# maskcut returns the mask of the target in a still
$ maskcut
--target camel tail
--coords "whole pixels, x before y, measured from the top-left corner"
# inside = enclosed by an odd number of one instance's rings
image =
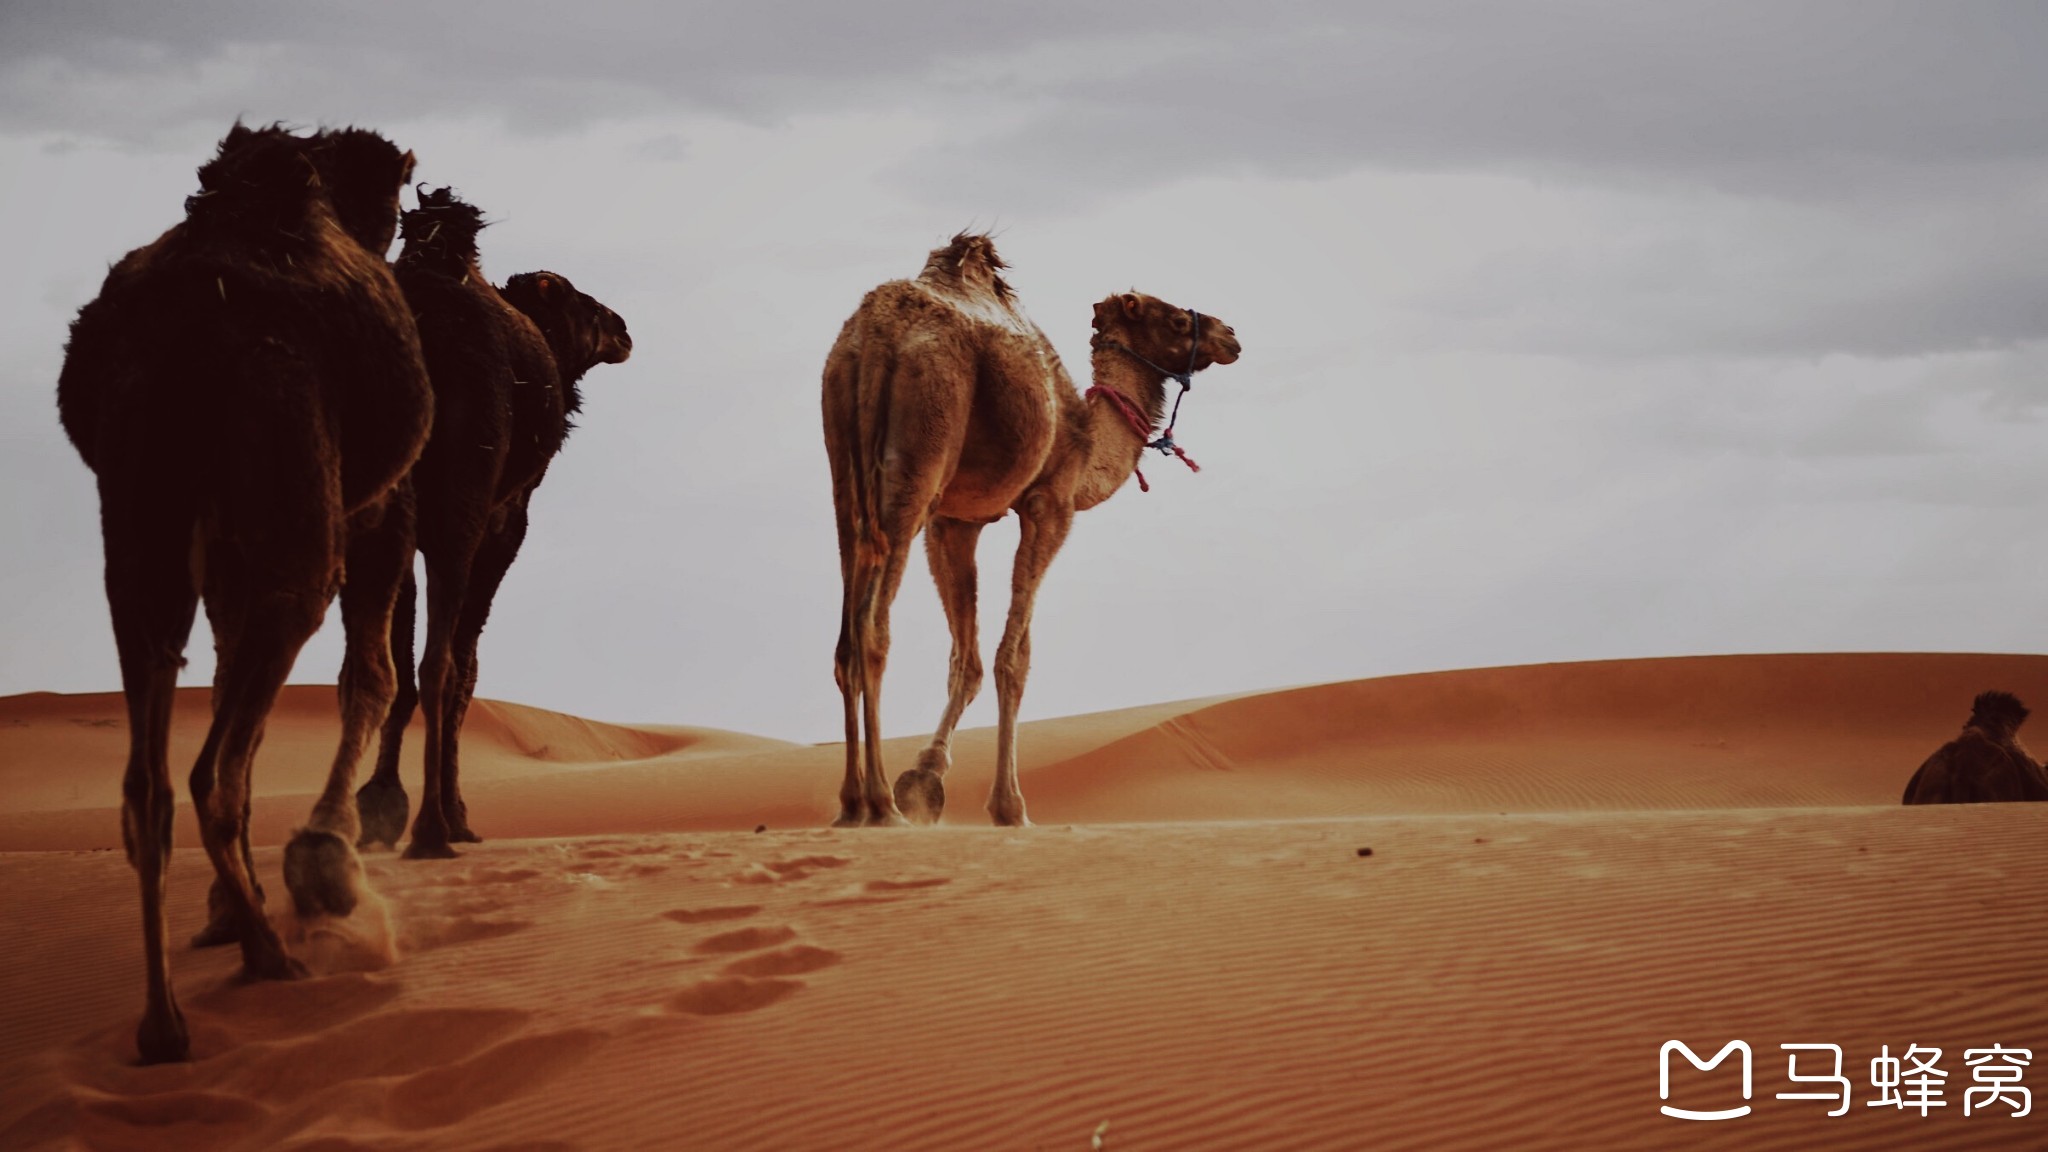
[[[884,464],[892,398],[893,350],[886,340],[863,340],[856,369],[852,470],[855,497],[853,504],[857,537],[868,548],[882,550],[883,501],[885,487]]]

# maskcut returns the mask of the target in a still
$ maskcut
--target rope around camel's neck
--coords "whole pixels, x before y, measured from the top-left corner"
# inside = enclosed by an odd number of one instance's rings
[[[1155,366],[1144,363],[1118,345],[1106,343],[1096,345],[1091,356],[1093,382],[1085,395],[1090,401],[1094,419],[1109,419],[1133,433],[1137,444],[1129,456],[1129,475],[1135,475],[1143,492],[1151,490],[1140,466],[1145,449],[1152,448],[1177,457],[1193,471],[1200,471],[1199,465],[1173,440],[1171,425],[1155,439],[1153,431],[1165,406],[1164,384],[1166,379]],[[1097,436],[1096,443],[1104,444],[1104,438]]]

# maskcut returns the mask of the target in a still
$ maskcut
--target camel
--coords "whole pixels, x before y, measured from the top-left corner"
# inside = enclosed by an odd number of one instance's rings
[[[2048,800],[2048,773],[2019,742],[2016,732],[2030,713],[2019,699],[2003,691],[1986,691],[1975,698],[1970,718],[1957,738],[1941,747],[1923,763],[1905,787],[1903,804],[1965,803]]]
[[[1067,536],[1074,514],[1108,500],[1134,473],[1146,447],[1178,452],[1170,434],[1151,439],[1165,405],[1165,381],[1237,360],[1242,349],[1229,324],[1135,291],[1112,295],[1095,305],[1091,360],[1093,387],[1078,393],[1049,341],[1022,311],[1000,271],[1006,267],[987,235],[962,233],[932,252],[916,279],[889,281],[870,292],[843,326],[823,371],[823,424],[831,470],[844,595],[834,668],[844,707],[846,763],[836,827],[935,822],[942,813],[953,730],[983,681],[976,622],[976,545],[982,528],[1014,511],[1022,523],[1004,632],[994,657],[999,709],[996,777],[986,808],[997,825],[1029,824],[1016,773],[1016,720],[1029,668],[1031,615],[1040,582]],[[952,636],[948,702],[930,743],[891,791],[882,763],[878,702],[889,648],[888,616],[914,541],[920,531]]]
[[[633,347],[623,319],[552,271],[522,273],[494,289],[479,268],[476,239],[484,224],[481,212],[446,188],[422,192],[420,208],[404,213],[396,276],[415,315],[436,401],[433,433],[410,478],[417,509],[417,544],[427,564],[427,633],[416,685],[411,674],[416,587],[408,566],[392,626],[404,678],[383,730],[376,770],[356,796],[362,819],[361,845],[394,845],[406,826],[409,802],[397,772],[403,734],[416,704],[425,704],[426,768],[423,796],[405,855],[412,859],[453,857],[456,842],[476,842],[458,786],[458,738],[477,679],[476,647],[493,599],[525,536],[530,498],[572,427],[581,403],[578,381],[596,364],[625,362]]]
[[[349,651],[340,690],[345,730],[324,791],[287,849],[286,880],[301,911],[346,913],[361,884],[352,789],[356,758],[396,691],[386,637],[399,579],[396,558],[352,547],[354,530],[385,521],[393,490],[425,445],[433,403],[414,325],[384,257],[414,158],[373,133],[354,129],[305,136],[237,124],[199,172],[201,191],[186,201],[186,219],[120,261],[73,323],[57,391],[63,427],[98,481],[105,556],[105,582],[129,715],[130,749],[123,789],[124,846],[141,880],[148,1002],[136,1039],[144,1063],[186,1059],[189,1037],[171,986],[164,902],[174,803],[167,756],[173,694],[198,602],[204,600],[217,651],[212,723],[189,779],[202,842],[215,871],[210,928],[239,941],[248,977],[280,980],[305,974],[264,915],[247,839],[251,765],[268,714],[298,652],[340,590]]]

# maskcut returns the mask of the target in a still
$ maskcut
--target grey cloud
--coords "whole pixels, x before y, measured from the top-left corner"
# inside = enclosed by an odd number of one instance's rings
[[[971,152],[990,183],[1049,178],[1085,166],[1093,188],[1247,169],[1319,177],[1363,166],[1637,176],[1784,195],[1852,195],[1873,179],[1892,179],[1923,165],[1991,165],[2048,158],[2048,73],[2038,67],[2037,48],[2048,41],[2048,9],[2026,4],[1772,4],[1371,5],[1344,19],[1308,19],[1285,7],[1257,31],[1211,37],[1199,50],[1112,77],[1076,79],[1038,98],[1051,107],[1004,137],[970,141],[922,162],[937,165]]]
[[[11,5],[0,18],[0,124],[17,131],[74,132],[147,144],[190,123],[216,124],[235,117],[331,115],[372,120],[486,113],[530,131],[570,130],[597,121],[682,107],[759,122],[806,110],[920,104],[919,79],[966,56],[1012,53],[1065,36],[1122,34],[1156,19],[1139,5],[762,4],[595,2],[565,7],[540,3],[321,3],[284,5],[238,0],[171,5],[84,0],[76,3]],[[1178,9],[1200,21],[1204,4]]]

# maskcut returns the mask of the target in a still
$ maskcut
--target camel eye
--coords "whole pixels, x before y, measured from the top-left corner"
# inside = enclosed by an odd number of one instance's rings
[[[1188,322],[1186,317],[1181,314],[1175,314],[1172,320],[1172,324],[1177,332],[1185,332],[1188,327]]]

